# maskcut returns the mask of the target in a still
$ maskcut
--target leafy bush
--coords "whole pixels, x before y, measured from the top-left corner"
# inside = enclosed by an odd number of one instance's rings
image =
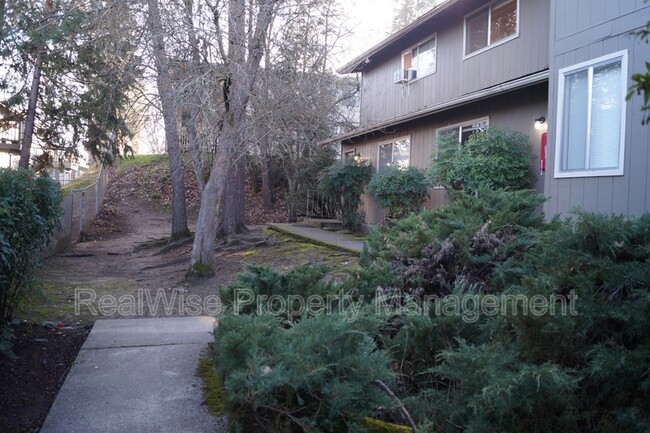
[[[422,205],[428,196],[427,182],[425,174],[420,170],[414,167],[410,167],[390,166],[375,173],[367,186],[370,194],[374,195],[379,206],[388,210],[388,217],[398,219],[403,218],[413,212],[420,210]]]
[[[429,172],[432,183],[445,186],[449,190],[464,190],[470,192],[476,191],[478,188],[518,190],[528,188],[534,177],[530,169],[531,160],[528,137],[520,133],[509,130],[491,127],[487,130],[473,133],[464,144],[459,145],[457,137],[450,134],[440,134],[437,140],[437,149]]]
[[[357,225],[363,221],[364,215],[357,210],[361,204],[361,197],[369,180],[371,175],[369,166],[367,161],[354,159],[351,158],[337,161],[331,166],[320,173],[318,181],[320,191],[329,198],[333,199],[340,215],[344,227],[350,231],[354,231]]]
[[[48,244],[52,235],[60,223],[61,209],[61,193],[57,183],[47,177],[36,177],[27,170],[0,169],[0,327],[4,326],[11,317],[17,304],[33,285],[33,273],[39,262],[38,251]]]

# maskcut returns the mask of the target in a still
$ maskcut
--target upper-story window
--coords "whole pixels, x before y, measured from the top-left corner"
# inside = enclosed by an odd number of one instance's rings
[[[405,70],[416,70],[415,78],[420,78],[433,73],[436,71],[436,60],[437,38],[435,35],[433,37],[407,50],[402,53],[402,68]]]
[[[627,51],[622,51],[559,70],[556,161],[555,177],[623,176],[623,162],[625,139],[625,120],[627,84]]]
[[[485,50],[492,46],[502,43],[511,39],[518,35],[518,0],[506,0],[493,3],[474,12],[465,18],[465,57]]]

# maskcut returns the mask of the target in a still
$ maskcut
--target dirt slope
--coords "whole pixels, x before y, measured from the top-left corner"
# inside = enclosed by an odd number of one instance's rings
[[[251,226],[250,236],[219,247],[215,252],[217,264],[215,276],[208,278],[186,280],[191,242],[168,243],[171,220],[165,206],[170,200],[164,164],[134,165],[113,169],[104,204],[96,221],[84,232],[83,241],[73,246],[70,250],[47,259],[39,275],[42,285],[41,293],[31,297],[17,316],[28,321],[14,328],[16,360],[0,359],[0,401],[4,402],[0,414],[0,432],[27,432],[38,431],[91,325],[96,319],[193,314],[186,309],[192,301],[218,298],[219,289],[248,263],[264,264],[282,270],[309,263],[331,265],[337,273],[356,262],[355,256],[304,243],[269,232],[264,225]],[[247,206],[250,223],[258,223],[265,220],[283,222],[284,210],[270,215],[258,210],[259,199],[248,189]],[[103,296],[110,302],[119,302],[124,308],[103,315],[98,306]],[[194,187],[189,190],[188,202],[195,210],[199,192]],[[44,320],[67,328],[61,329],[47,329],[41,325]],[[137,305],[132,309],[127,308],[132,297]],[[207,314],[204,308],[198,314]]]

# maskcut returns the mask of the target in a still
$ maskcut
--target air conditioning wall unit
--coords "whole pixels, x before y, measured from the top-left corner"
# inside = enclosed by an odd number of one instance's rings
[[[412,68],[408,69],[399,69],[394,72],[394,83],[398,84],[407,82],[413,80],[417,78],[417,70]]]
[[[398,84],[404,82],[408,80],[408,70],[404,69],[399,69],[395,71],[394,72],[394,83]]]

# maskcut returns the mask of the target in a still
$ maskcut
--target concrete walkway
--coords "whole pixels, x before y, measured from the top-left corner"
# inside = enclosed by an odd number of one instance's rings
[[[213,339],[214,317],[175,317],[165,318],[97,320],[92,330],[80,351],[41,429],[40,433],[150,433],[219,433],[228,431],[225,418],[211,417],[203,404],[201,380],[195,376],[200,354]],[[319,244],[358,254],[363,250],[363,242],[349,235],[301,225],[287,224],[269,224],[274,229]]]
[[[98,320],[81,349],[41,429],[41,433],[77,433],[185,432],[190,433],[227,432],[226,420],[210,416],[203,404],[201,379],[194,377],[200,354],[213,339],[214,319],[209,317],[176,317],[168,318]]]
[[[313,227],[300,224],[289,224],[274,223],[268,224],[271,228],[308,241],[342,250],[360,254],[363,249],[363,241],[357,239],[354,236],[338,232],[333,232]]]

